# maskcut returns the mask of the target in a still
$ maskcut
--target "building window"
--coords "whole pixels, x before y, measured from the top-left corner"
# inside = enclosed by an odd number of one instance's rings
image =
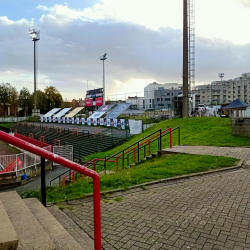
[[[151,99],[149,99],[150,104],[151,103]]]
[[[181,95],[183,93],[179,92],[178,95]]]
[[[174,95],[173,91],[171,94],[172,95]]]
[[[170,93],[167,93],[167,95],[170,95]]]
[[[228,96],[228,98],[231,98],[231,96]]]
[[[161,98],[161,101],[163,101],[163,98]]]
[[[160,101],[160,98],[157,98],[157,101]]]
[[[205,96],[202,96],[202,98],[205,98]]]
[[[228,91],[228,93],[231,93],[231,91]]]
[[[170,101],[170,98],[165,98],[165,101]]]
[[[202,91],[202,93],[205,93],[205,91]]]

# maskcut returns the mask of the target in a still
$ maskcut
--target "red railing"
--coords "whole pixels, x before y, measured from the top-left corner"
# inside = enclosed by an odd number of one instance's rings
[[[101,218],[100,195],[100,177],[96,172],[78,164],[61,157],[50,152],[18,138],[7,134],[7,133],[0,131],[0,140],[8,143],[25,150],[56,163],[58,164],[72,169],[88,176],[93,179],[93,196],[94,218],[94,232],[95,250],[101,250]]]
[[[5,168],[1,171],[0,170],[0,174],[7,173],[11,171],[16,165],[16,164],[19,160],[19,157],[16,157],[18,158],[11,163]]]

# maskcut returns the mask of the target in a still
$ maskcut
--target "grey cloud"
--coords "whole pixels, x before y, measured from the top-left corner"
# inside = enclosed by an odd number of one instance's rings
[[[117,91],[116,81],[125,82],[132,78],[154,79],[160,83],[169,82],[181,82],[182,68],[182,31],[169,28],[163,28],[159,31],[153,31],[142,26],[121,22],[82,22],[76,21],[65,24],[54,23],[51,19],[46,19],[38,25],[41,30],[41,39],[38,43],[39,59],[39,75],[46,75],[52,84],[67,97],[73,98],[84,97],[84,93],[87,79],[95,83],[90,87],[102,87],[102,63],[99,58],[103,53],[107,53],[107,60],[105,61],[106,73],[107,92],[111,94]],[[230,78],[237,76],[245,71],[249,71],[250,59],[250,45],[238,46],[227,41],[207,39],[197,37],[196,70],[197,82],[208,83],[217,79],[218,71],[222,71]],[[6,35],[0,37],[0,55],[4,63],[0,63],[0,73],[9,69],[19,72],[33,73],[33,46],[28,36],[28,23],[8,25],[0,22],[0,30]],[[39,82],[43,89],[48,83],[40,77]],[[14,84],[19,84],[18,78]],[[141,86],[142,91],[145,86]]]

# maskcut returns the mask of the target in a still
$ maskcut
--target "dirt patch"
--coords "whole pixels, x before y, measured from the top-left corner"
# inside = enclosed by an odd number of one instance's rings
[[[20,151],[14,147],[10,146],[9,145],[9,144],[0,140],[0,153],[1,157],[3,155],[11,155],[20,153]]]

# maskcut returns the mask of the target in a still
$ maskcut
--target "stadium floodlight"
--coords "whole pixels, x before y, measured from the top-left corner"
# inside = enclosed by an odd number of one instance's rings
[[[102,55],[100,59],[101,60],[103,61],[103,105],[105,105],[105,73],[104,62],[107,58],[106,59],[107,53],[104,53],[103,57]]]
[[[33,28],[29,29],[29,32],[31,41],[36,41],[40,40],[40,31]]]
[[[223,77],[224,77],[224,73],[219,73],[219,77],[221,78],[221,82]]]
[[[29,31],[31,41],[35,42],[34,43],[34,109],[36,114],[37,110],[37,93],[36,88],[37,90],[36,76],[36,72],[37,68],[36,63],[36,43],[39,39],[40,41],[40,31],[36,29],[32,28],[30,28]]]

